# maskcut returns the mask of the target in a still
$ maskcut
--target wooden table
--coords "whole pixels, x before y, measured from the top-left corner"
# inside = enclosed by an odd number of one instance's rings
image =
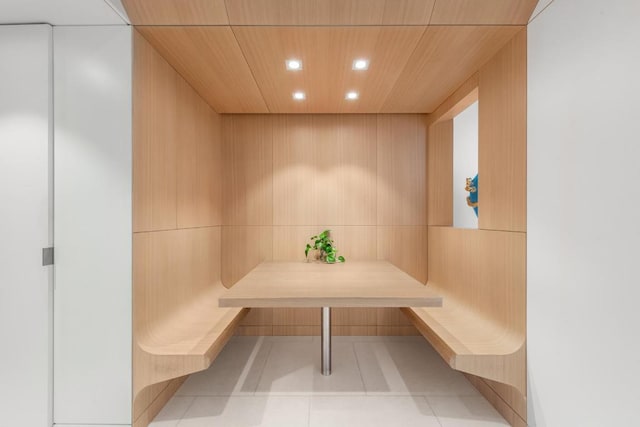
[[[329,376],[331,372],[331,307],[442,307],[442,299],[421,283],[386,261],[376,261],[358,262],[349,261],[345,263],[332,265],[315,262],[267,262],[260,264],[220,297],[219,302],[220,307],[321,307],[322,315],[322,373]]]

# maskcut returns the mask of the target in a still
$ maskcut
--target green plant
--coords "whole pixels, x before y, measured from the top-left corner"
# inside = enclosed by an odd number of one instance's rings
[[[308,260],[309,251],[313,249],[319,251],[319,258],[323,261],[330,264],[346,262],[344,256],[337,256],[338,249],[334,246],[334,242],[330,237],[330,230],[326,230],[315,236],[311,237],[310,240],[314,242],[313,245],[307,243],[305,250],[305,256]]]

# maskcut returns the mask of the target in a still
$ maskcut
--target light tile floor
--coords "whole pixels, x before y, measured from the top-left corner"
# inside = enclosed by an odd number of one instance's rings
[[[333,337],[333,374],[327,377],[320,375],[320,341],[318,337],[233,337],[208,370],[190,376],[153,422],[152,427],[246,427],[263,426],[286,427],[396,426],[407,427],[480,427],[509,426],[506,422],[460,373],[450,369],[422,337]]]

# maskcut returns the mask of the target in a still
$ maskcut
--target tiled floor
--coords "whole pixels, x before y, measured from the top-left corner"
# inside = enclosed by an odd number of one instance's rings
[[[192,375],[178,391],[152,423],[151,427],[229,427],[262,426],[289,427],[390,426],[413,427],[478,427],[509,426],[506,422],[460,373],[450,369],[422,337],[333,337],[333,374],[327,377],[320,375],[320,342],[318,337],[234,337],[207,371]]]

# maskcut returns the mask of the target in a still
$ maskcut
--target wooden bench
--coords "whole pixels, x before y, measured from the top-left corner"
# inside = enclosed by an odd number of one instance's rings
[[[137,355],[137,377],[140,381],[140,386],[157,383],[207,369],[233,334],[243,317],[248,313],[248,309],[240,308],[219,308],[218,299],[224,288],[219,282],[212,290],[202,294],[190,304],[184,306],[154,325],[146,325],[137,333],[137,344],[139,348]]]
[[[183,381],[183,377],[208,368],[230,338],[248,310],[243,308],[219,308],[219,298],[226,289],[220,280],[220,227],[212,227],[163,231],[150,233],[139,233],[134,235],[134,287],[133,418],[135,427],[146,427]]]
[[[526,239],[523,233],[457,229],[446,227],[429,227],[429,280],[427,284],[435,294],[443,295],[443,308],[418,307],[401,309],[449,365],[454,369],[509,385],[526,395],[525,266]]]

